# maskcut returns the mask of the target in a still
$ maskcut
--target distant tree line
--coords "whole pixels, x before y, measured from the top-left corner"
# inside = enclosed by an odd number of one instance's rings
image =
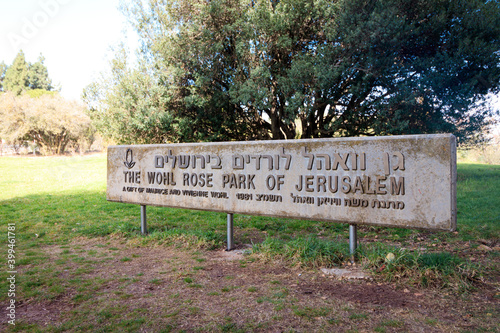
[[[106,136],[125,143],[310,138],[341,136],[382,135],[449,132],[463,140],[486,125],[493,112],[484,102],[487,93],[498,93],[500,84],[500,3],[496,1],[472,0],[243,0],[149,0],[133,0],[124,11],[142,40],[137,63],[131,63],[125,49],[119,49],[110,65],[110,71],[85,89],[84,97],[89,106],[92,120]]]
[[[66,100],[54,89],[42,56],[33,64],[26,62],[24,54],[21,50],[10,66],[0,63],[0,138],[5,140],[9,143],[17,146],[25,144],[27,141],[40,148],[40,152],[46,154],[62,154],[70,144],[81,151],[92,139],[94,133],[90,118],[87,114],[85,106],[74,101]]]
[[[6,66],[4,62],[0,63],[0,90],[5,91],[9,91],[17,95],[21,95],[23,91],[39,89],[49,91],[53,90],[52,83],[48,75],[48,71],[44,63],[44,57],[40,54],[38,61],[33,64],[26,62],[24,54],[21,50],[16,57],[11,66]]]

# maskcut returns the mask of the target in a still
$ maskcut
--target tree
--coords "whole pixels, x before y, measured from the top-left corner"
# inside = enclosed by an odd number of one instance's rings
[[[18,54],[14,60],[12,65],[7,68],[6,72],[3,86],[5,91],[10,91],[19,96],[28,86],[28,70],[29,66],[25,59],[22,49]]]
[[[4,63],[0,64],[0,81],[2,81],[4,91],[11,91],[18,95],[25,91],[30,90],[42,89],[43,90],[49,91],[53,89],[51,81],[48,74],[48,71],[44,63],[45,58],[40,54],[38,61],[36,63],[32,64],[26,61],[23,51],[21,49],[10,67],[6,67]],[[0,89],[3,87],[0,84]],[[5,72],[4,76],[1,75]]]
[[[40,54],[39,58],[37,62],[29,65],[28,76],[28,85],[29,89],[41,89],[49,91],[52,90],[52,84],[50,79],[48,75],[48,71],[44,63],[45,58]]]
[[[2,61],[0,64],[0,92],[3,91],[3,86],[5,77],[5,73],[7,68],[6,64]]]
[[[149,70],[143,74],[161,91],[163,103],[154,110],[157,116],[163,112],[178,125],[180,140],[284,139],[343,136],[452,132],[462,137],[480,128],[491,113],[487,108],[473,114],[468,111],[488,94],[500,91],[500,3],[496,1],[464,0],[261,0],[180,0],[176,1],[152,0],[146,6],[142,0],[136,0],[125,11],[142,39],[141,51]],[[124,106],[115,89],[131,77],[127,76],[112,82],[107,89],[107,110],[101,112],[103,118],[116,119],[116,113],[107,113],[113,109],[110,95],[121,105],[120,113],[131,115],[134,121],[148,120],[147,110],[138,117],[133,116],[139,101]]]
[[[111,69],[109,74],[102,74],[99,80],[86,87],[83,94],[83,99],[87,104],[89,109],[88,113],[92,120],[97,130],[107,137],[122,143],[179,142],[179,125],[170,113],[166,112],[168,95],[166,86],[158,83],[158,79],[151,76],[148,62],[141,62],[136,69],[132,69],[127,66],[127,54],[122,45],[116,52],[116,56],[110,63]]]
[[[11,142],[21,142],[24,140],[35,141],[41,145],[43,151],[52,154],[63,154],[69,143],[75,143],[80,139],[89,134],[90,126],[90,118],[86,115],[84,106],[80,105],[75,102],[65,100],[57,93],[45,93],[38,97],[33,98],[26,94],[19,96],[12,92],[0,93],[0,118],[3,120],[0,123],[0,136]]]
[[[387,1],[387,7],[378,2],[347,2],[345,14],[339,18],[336,33],[345,43],[343,48],[334,48],[336,52],[347,52],[350,63],[342,72],[342,77],[349,73],[354,73],[352,94],[344,96],[343,101],[334,104],[341,107],[337,117],[326,129],[330,131],[345,128],[350,135],[364,134],[371,129],[374,133],[390,134],[452,132],[462,137],[466,133],[479,129],[487,118],[488,111],[471,115],[468,110],[483,99],[489,91],[499,92],[500,80],[499,54],[500,44],[500,29],[497,23],[500,18],[499,2],[494,1],[434,1]],[[334,86],[330,79],[338,77],[335,70],[326,72],[323,88]],[[333,57],[325,57],[326,61],[331,63],[340,58],[333,52]],[[341,124],[346,120],[355,126],[347,128]],[[353,26],[352,21],[358,22]]]

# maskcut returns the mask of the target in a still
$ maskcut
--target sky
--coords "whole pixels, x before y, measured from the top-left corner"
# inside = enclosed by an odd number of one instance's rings
[[[80,100],[83,89],[97,78],[99,74],[108,68],[107,63],[112,56],[111,47],[123,42],[133,49],[137,47],[137,37],[127,23],[125,17],[118,8],[120,0],[0,0],[0,61],[10,66],[21,48],[28,62],[32,63],[36,62],[41,54],[45,57],[45,65],[54,85],[60,85],[62,94],[65,98]]]

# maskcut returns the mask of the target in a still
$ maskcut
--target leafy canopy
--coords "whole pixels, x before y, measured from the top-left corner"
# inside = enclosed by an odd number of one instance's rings
[[[221,0],[151,0],[147,3],[141,0],[135,0],[124,10],[141,37],[140,64],[132,69],[122,52],[112,65],[111,75],[86,90],[86,101],[93,106],[93,118],[108,129],[108,135],[121,141],[148,142],[218,140],[281,139],[346,136],[450,132],[462,136],[469,135],[485,124],[492,111],[479,105],[486,94],[500,92],[500,5],[498,1],[462,0]]]

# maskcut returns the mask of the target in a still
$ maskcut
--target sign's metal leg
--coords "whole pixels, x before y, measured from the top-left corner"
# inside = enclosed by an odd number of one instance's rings
[[[234,246],[233,227],[233,215],[232,213],[228,213],[227,216],[227,247],[226,251],[230,251],[232,250]]]
[[[350,224],[349,227],[349,246],[351,258],[351,263],[354,263],[354,255],[357,248],[357,225],[355,224]]]
[[[146,212],[146,205],[141,205],[141,234],[145,235],[146,233],[147,235],[147,229]]]

